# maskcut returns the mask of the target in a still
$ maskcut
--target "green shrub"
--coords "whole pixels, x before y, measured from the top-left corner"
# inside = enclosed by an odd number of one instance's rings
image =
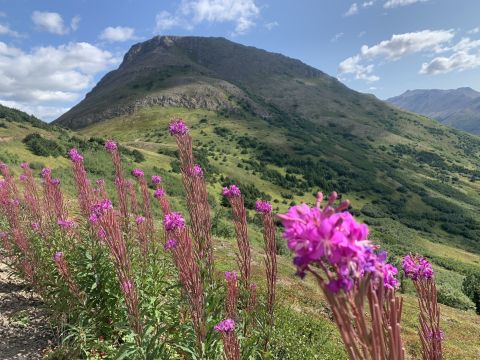
[[[38,133],[33,133],[26,136],[22,141],[33,154],[40,156],[46,157],[51,156],[56,157],[61,156],[65,153],[65,149],[61,145],[54,141],[44,138]]]

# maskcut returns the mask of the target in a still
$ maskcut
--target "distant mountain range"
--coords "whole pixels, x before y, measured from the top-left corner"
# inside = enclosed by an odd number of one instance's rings
[[[480,134],[480,92],[476,91],[469,87],[462,87],[462,88],[447,90],[429,89],[409,90],[398,96],[387,99],[387,102],[400,108],[406,110],[431,117],[446,125],[475,134]]]

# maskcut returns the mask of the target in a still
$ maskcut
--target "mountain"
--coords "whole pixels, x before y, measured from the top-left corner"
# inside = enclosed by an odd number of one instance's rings
[[[474,90],[468,87],[448,90],[409,90],[398,96],[387,99],[387,102],[400,108],[427,116],[433,118],[446,125],[462,130],[476,134],[480,134],[480,92]]]
[[[139,166],[147,175],[160,174],[174,209],[186,210],[175,141],[168,135],[167,126],[172,117],[183,117],[190,127],[196,160],[205,170],[211,206],[217,257],[226,270],[233,264],[233,230],[220,195],[222,186],[233,182],[239,185],[250,209],[257,198],[271,198],[276,212],[284,212],[292,203],[313,202],[316,191],[328,193],[334,190],[352,202],[351,211],[369,225],[372,239],[381,243],[394,263],[399,264],[399,257],[410,252],[424,254],[434,263],[440,302],[464,310],[472,310],[473,304],[462,291],[462,282],[466,274],[480,270],[480,221],[476,213],[480,203],[480,138],[445,126],[429,118],[395,108],[372,96],[353,91],[334,78],[297,60],[219,38],[183,37],[164,36],[155,38],[133,46],[118,69],[107,74],[80,103],[56,120],[55,124],[76,130],[56,138],[87,153],[86,166],[92,179],[103,178],[113,180],[108,154],[97,146],[106,138],[117,139],[125,148],[142,153],[144,161],[138,165],[134,156],[125,167],[126,171]],[[477,352],[478,318],[473,313],[442,307],[442,312],[453,320],[446,325],[445,351],[456,358],[474,358]],[[293,272],[288,257],[282,257],[280,297],[298,305],[300,313],[317,314],[321,303],[311,287],[289,277]],[[412,289],[406,284],[406,338],[408,351],[414,358],[418,349],[415,323],[417,316],[416,299],[408,294]],[[249,227],[256,263],[262,264],[262,236],[254,211],[248,211],[253,224]],[[64,158],[43,158],[52,163],[64,186],[69,186],[70,169]],[[22,157],[29,153],[18,141],[13,149]],[[279,236],[279,252],[287,251]],[[114,189],[107,189],[114,200]]]

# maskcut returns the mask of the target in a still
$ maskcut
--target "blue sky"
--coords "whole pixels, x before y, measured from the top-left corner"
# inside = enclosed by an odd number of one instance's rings
[[[400,94],[408,89],[423,88],[453,88],[468,86],[480,91],[480,1],[476,0],[255,0],[186,0],[164,1],[140,0],[0,0],[0,102],[32,113],[46,120],[52,120],[80,101],[102,76],[119,65],[123,55],[131,45],[159,34],[211,36],[224,36],[234,41],[281,53],[300,60],[338,78],[348,86],[362,92],[370,92],[383,99]]]

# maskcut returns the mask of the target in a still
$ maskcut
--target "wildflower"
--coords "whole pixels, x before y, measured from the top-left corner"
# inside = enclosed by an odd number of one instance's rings
[[[145,220],[145,217],[142,216],[138,216],[135,221],[137,225],[139,225],[145,222],[146,218]]]
[[[215,325],[214,330],[221,333],[230,333],[234,331],[235,327],[235,321],[231,319],[226,319]]]
[[[437,340],[443,341],[445,336],[444,337],[444,332],[441,330],[435,331],[435,332],[430,330],[427,334],[427,338],[431,340]]]
[[[69,150],[68,154],[72,162],[76,163],[83,162],[84,158],[83,157],[78,151],[76,148],[73,148]]]
[[[423,257],[419,257],[408,255],[404,257],[402,263],[403,271],[407,277],[413,279],[411,280],[416,280],[420,278],[429,279],[433,278],[433,270],[431,264]]]
[[[73,220],[65,219],[67,220],[61,219],[60,218],[57,222],[58,225],[63,229],[70,229],[75,227],[76,225],[76,224]]]
[[[55,262],[57,262],[61,260],[63,258],[64,254],[63,252],[59,251],[58,251],[53,255],[55,256],[53,258]]]
[[[177,245],[177,241],[174,239],[170,239],[165,243],[164,248],[164,250],[167,251],[171,249],[176,247]]]
[[[157,199],[159,199],[165,196],[165,190],[161,188],[157,189],[156,189],[154,193],[154,197]]]
[[[272,206],[268,201],[258,200],[256,202],[256,211],[259,213],[264,213],[262,214],[271,213],[272,211]]]
[[[61,179],[55,178],[51,180],[51,184],[55,186],[59,185],[61,181],[59,180]]]
[[[200,165],[196,164],[192,167],[191,171],[191,175],[194,176],[203,177],[204,175],[203,169],[202,169]]]
[[[241,196],[241,192],[239,188],[235,185],[231,185],[228,187],[224,187],[222,193],[222,195],[228,198],[233,197],[237,197]]]
[[[51,169],[46,167],[44,168],[43,168],[41,172],[41,176],[44,178],[50,175],[51,173]]]
[[[21,182],[22,181],[23,182],[27,180],[28,178],[29,177],[25,174],[21,174],[19,178]]]
[[[138,177],[136,178],[142,177],[144,176],[144,172],[140,169],[136,168],[138,169],[133,169],[131,173],[134,177]]]
[[[8,233],[4,231],[0,231],[0,239],[3,239],[7,238],[8,234]]]
[[[31,225],[32,230],[34,231],[38,231],[40,228],[40,227],[39,223],[35,222],[34,221]]]
[[[180,213],[176,212],[172,212],[170,213],[165,215],[164,220],[163,222],[166,230],[169,231],[174,231],[178,229],[184,229],[185,227],[185,221],[183,217]]]
[[[386,264],[383,266],[384,282],[384,286],[389,289],[393,289],[397,287],[399,283],[399,281],[394,277],[398,274],[398,269],[392,265],[390,264]]]
[[[152,183],[158,185],[156,184],[160,184],[162,182],[162,178],[158,175],[153,175],[151,178]]]
[[[94,223],[95,222],[103,215],[108,211],[112,209],[113,209],[113,207],[112,202],[108,199],[104,199],[94,204],[91,208],[91,214],[90,212],[89,220]]]
[[[96,185],[99,187],[103,187],[105,185],[105,181],[103,179],[99,179],[96,181]]]
[[[111,152],[117,150],[117,144],[112,140],[107,140],[104,146],[107,151]]]
[[[20,167],[23,169],[27,169],[29,168],[29,164],[25,162],[24,162],[20,164]]]
[[[177,135],[183,135],[187,134],[189,129],[185,123],[182,119],[174,119],[169,125],[169,129],[170,135],[174,136]]]
[[[224,275],[226,280],[228,281],[232,281],[237,280],[238,277],[236,272],[232,271],[234,272],[225,272]]]
[[[4,163],[0,163],[0,170],[3,171],[7,170],[8,169],[8,165]]]
[[[107,235],[104,229],[102,228],[100,228],[97,232],[98,237],[102,239],[105,239]]]

